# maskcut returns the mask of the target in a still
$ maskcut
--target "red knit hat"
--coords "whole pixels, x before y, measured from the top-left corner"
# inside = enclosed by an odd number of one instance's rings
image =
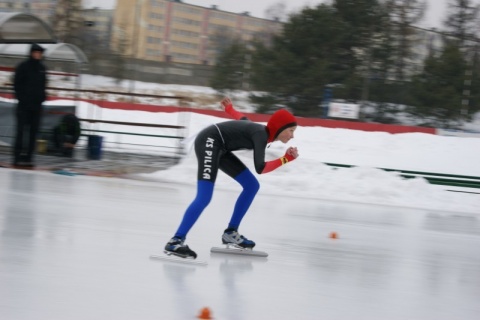
[[[268,131],[269,135],[268,142],[273,142],[282,131],[289,127],[298,126],[295,117],[289,112],[285,109],[280,109],[273,114],[269,120],[267,124]]]

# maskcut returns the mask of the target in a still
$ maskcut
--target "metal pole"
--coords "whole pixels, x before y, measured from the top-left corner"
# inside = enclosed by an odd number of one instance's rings
[[[132,59],[130,59],[130,68],[137,59],[138,49],[139,43],[140,19],[139,15],[141,12],[141,6],[139,9],[139,5],[141,5],[142,0],[137,0],[135,6],[135,10],[132,36],[136,37],[135,38],[132,55]],[[129,68],[132,72],[132,76],[130,80],[129,93],[133,93],[135,89],[135,82],[137,77],[136,66],[133,66],[133,70]],[[134,97],[135,96],[131,95],[130,100],[133,104],[134,100]]]
[[[478,46],[478,42],[477,44],[472,45],[471,49],[466,54],[466,67],[464,76],[465,76],[464,80],[463,93],[462,91],[463,97],[461,103],[461,116],[464,120],[468,116],[469,110],[469,104],[471,96],[471,87],[473,76],[473,72],[474,60]],[[468,48],[465,49],[468,50]]]

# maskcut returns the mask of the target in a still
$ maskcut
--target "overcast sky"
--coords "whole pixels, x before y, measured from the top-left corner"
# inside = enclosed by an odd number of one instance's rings
[[[212,5],[217,5],[220,10],[238,13],[241,13],[247,11],[253,16],[263,18],[265,17],[265,10],[274,4],[283,3],[286,5],[287,12],[300,11],[298,10],[305,6],[313,6],[327,1],[323,0],[239,0],[185,0],[182,2],[196,5],[208,7]],[[441,27],[444,19],[448,0],[427,0],[428,6],[424,21],[419,25],[426,27]],[[88,7],[98,7],[111,9],[115,6],[116,0],[83,0],[84,5]],[[474,0],[473,3],[478,4],[480,0]]]

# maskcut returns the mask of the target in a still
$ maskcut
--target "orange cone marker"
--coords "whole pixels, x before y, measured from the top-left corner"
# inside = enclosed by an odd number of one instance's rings
[[[210,309],[207,307],[205,307],[201,309],[200,313],[197,318],[200,319],[212,319]]]
[[[332,239],[338,239],[338,234],[335,232],[331,232],[329,237]]]

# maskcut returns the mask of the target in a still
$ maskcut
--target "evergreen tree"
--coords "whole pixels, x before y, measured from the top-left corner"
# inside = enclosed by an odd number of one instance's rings
[[[227,90],[239,90],[248,88],[249,77],[248,58],[250,54],[245,44],[238,40],[232,43],[229,47],[225,48],[223,52],[218,56],[216,66],[214,69],[214,73],[210,81],[211,87],[221,92]]]
[[[266,19],[273,20],[277,20],[282,21],[286,20],[287,16],[286,9],[286,4],[283,2],[278,2],[273,4],[268,7],[267,8],[264,13]]]
[[[411,60],[413,56],[412,50],[417,44],[415,35],[417,31],[412,26],[419,22],[422,18],[425,10],[426,5],[425,1],[413,0],[387,0],[386,5],[390,18],[392,33],[391,46],[392,44],[393,49],[390,56],[391,65],[393,66],[392,75],[393,78],[398,81],[406,81],[411,74],[412,70],[407,67],[412,65]]]
[[[380,52],[379,48],[386,38],[383,33],[386,14],[382,6],[375,0],[337,0],[331,5],[322,4],[314,8],[304,8],[300,13],[290,16],[290,20],[285,24],[283,33],[274,39],[272,47],[257,45],[253,61],[253,82],[256,89],[269,92],[271,97],[253,98],[253,102],[262,103],[261,109],[266,110],[280,106],[289,106],[299,115],[308,116],[318,116],[325,88],[335,86],[335,98],[354,99],[358,100],[364,95],[366,79],[370,77],[370,68],[377,65],[376,60]],[[264,105],[269,102],[270,106]]]
[[[412,26],[422,18],[426,3],[418,0],[388,0],[383,3],[384,16],[381,24],[382,30],[376,33],[378,39],[373,42],[373,63],[369,64],[370,71],[368,81],[364,86],[363,101],[369,100],[363,103],[374,105],[374,109],[362,119],[383,123],[400,123],[396,118],[399,112],[403,112],[405,104],[409,102],[410,88],[409,82],[412,76],[416,73],[415,50],[418,45],[417,30]]]
[[[449,14],[444,23],[447,29],[447,33],[460,41],[462,47],[465,45],[465,41],[477,39],[475,35],[478,31],[478,21],[479,5],[473,5],[471,0],[450,0],[448,5],[449,9]]]
[[[447,29],[447,34],[450,36],[448,41],[454,41],[460,48],[466,63],[463,70],[463,84],[462,115],[464,119],[469,119],[478,109],[477,98],[479,94],[478,80],[479,74],[478,65],[476,64],[478,53],[478,44],[480,40],[477,35],[478,31],[479,15],[480,5],[474,5],[471,0],[451,0],[449,3],[449,13],[445,21],[445,25]]]
[[[425,60],[423,72],[415,77],[412,82],[412,103],[415,107],[411,109],[412,114],[423,119],[422,125],[447,128],[455,128],[459,126],[465,118],[462,114],[462,96],[464,77],[464,72],[466,63],[462,53],[458,45],[454,42],[450,41],[445,46],[439,56],[431,55]]]
[[[471,61],[468,61],[468,64],[472,66],[472,74],[470,82],[471,83],[470,87],[471,91],[471,98],[469,102],[469,115],[471,116],[476,113],[480,112],[480,41],[477,41],[473,49],[473,55]],[[468,84],[468,79],[467,82]]]

